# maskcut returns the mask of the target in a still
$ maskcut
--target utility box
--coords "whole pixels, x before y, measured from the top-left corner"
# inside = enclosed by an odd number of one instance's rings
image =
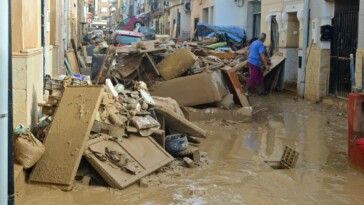
[[[320,32],[321,35],[320,40],[323,41],[331,41],[333,37],[334,29],[335,28],[331,25],[323,25],[322,27],[321,25]]]

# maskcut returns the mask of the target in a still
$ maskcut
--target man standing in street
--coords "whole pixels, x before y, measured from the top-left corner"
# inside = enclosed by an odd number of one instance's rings
[[[263,71],[261,67],[264,63],[265,68],[269,70],[270,69],[269,62],[270,61],[268,57],[267,56],[266,47],[265,49],[264,43],[266,39],[266,35],[265,33],[261,33],[256,41],[253,42],[249,49],[249,54],[248,63],[250,72],[250,76],[248,81],[247,84],[247,88],[248,96],[251,92],[253,87],[256,86],[258,91],[259,95],[266,95],[266,92],[264,90],[264,80]]]

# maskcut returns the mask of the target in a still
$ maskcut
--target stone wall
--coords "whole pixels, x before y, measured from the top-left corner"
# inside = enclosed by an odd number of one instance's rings
[[[306,73],[305,96],[306,99],[316,101],[320,101],[323,97],[327,95],[328,91],[329,82],[330,66],[330,49],[321,49],[318,45],[313,45],[310,53],[308,57],[308,61],[306,67]]]
[[[363,75],[364,63],[363,65],[364,59],[364,49],[360,48],[358,48],[356,54],[356,60],[355,73],[355,77],[356,87],[359,88],[363,88]]]
[[[43,100],[43,48],[28,50],[26,52],[18,53],[13,53],[12,64],[13,62],[13,86],[14,126],[19,126],[17,125],[22,124],[30,126],[34,126],[38,118],[39,110],[37,103],[44,101]]]

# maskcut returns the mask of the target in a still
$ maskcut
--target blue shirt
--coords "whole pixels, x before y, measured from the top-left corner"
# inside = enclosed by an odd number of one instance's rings
[[[255,40],[251,45],[249,49],[249,55],[248,62],[258,67],[261,67],[262,63],[263,63],[260,56],[261,54],[265,54],[266,50],[264,44],[259,40]]]

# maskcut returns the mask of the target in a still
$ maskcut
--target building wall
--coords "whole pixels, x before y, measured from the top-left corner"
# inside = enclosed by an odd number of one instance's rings
[[[169,24],[170,34],[172,37],[174,30],[174,24],[173,26],[174,19],[177,24],[177,19],[178,13],[179,11],[181,16],[180,23],[180,31],[177,35],[177,37],[187,37],[187,39],[190,35],[191,12],[192,11],[185,11],[184,6],[184,1],[180,0],[169,1],[170,13],[169,17],[170,19]]]
[[[356,67],[355,74],[355,79],[356,85],[354,85],[358,88],[363,88],[363,78],[364,60],[364,48],[358,48],[356,54],[356,62],[355,69]]]
[[[329,82],[331,65],[330,66],[331,52],[331,42],[322,42],[319,40],[320,36],[320,26],[330,24],[334,14],[334,2],[321,1],[317,1],[311,0],[310,4],[311,12],[309,30],[310,35],[309,38],[309,44],[307,57],[305,91],[305,98],[309,100],[320,101],[324,97],[328,95]]]
[[[215,5],[215,9],[214,9],[216,14],[215,17],[215,25],[220,26],[234,26],[239,27],[245,29],[247,29],[247,1],[245,1],[243,7],[238,7],[234,1],[218,0],[216,0]]]
[[[360,0],[359,17],[359,29],[358,44],[358,48],[356,54],[356,74],[355,72],[356,87],[361,88],[363,88],[363,79],[364,59],[364,0]]]
[[[63,34],[62,29],[65,24],[61,20],[63,17],[63,0],[48,0],[44,2],[44,11],[45,15],[42,17],[41,12],[41,0],[12,0],[12,46],[13,82],[14,122],[14,126],[21,124],[30,126],[34,126],[39,116],[40,112],[38,105],[39,102],[43,102],[43,78],[44,74],[49,74],[54,75],[63,74],[63,47],[62,43],[63,39]],[[44,36],[44,47],[41,46],[41,18],[43,18],[45,23]]]
[[[63,32],[63,30],[62,30],[65,25],[64,21],[62,21],[64,15],[62,10],[63,6],[63,0],[51,0],[53,1],[50,5],[50,30],[49,35],[50,41],[49,45],[53,46],[52,57],[52,64],[51,68],[53,77],[56,77],[65,73],[64,69],[63,64],[64,49],[62,36]]]
[[[200,22],[213,23],[214,23],[216,15],[216,11],[212,14],[207,15],[207,17],[204,17],[204,9],[208,11],[212,8],[210,7],[215,7],[215,1],[217,0],[203,0],[199,1],[193,0],[191,6],[192,4],[191,13],[191,22],[190,27],[191,27],[190,31],[195,31],[195,19],[198,18]],[[193,32],[191,32],[191,35],[193,35]]]
[[[298,64],[299,58],[302,54],[303,34],[303,21],[298,20],[298,13],[302,14],[304,9],[303,0],[289,0],[285,1],[277,0],[272,0],[268,1],[261,1],[261,32],[267,33],[267,39],[265,43],[267,47],[271,45],[271,30],[272,32],[271,23],[271,17],[275,16],[277,20],[279,37],[278,47],[279,47],[278,51],[283,53],[284,57],[286,57],[285,67],[283,76],[283,89],[286,85],[290,86],[296,84],[297,92],[299,91],[300,87],[300,83],[302,76],[302,69],[300,69]]]
[[[243,7],[238,7],[234,1],[218,0],[203,0],[201,1],[192,1],[191,24],[191,31],[195,31],[195,19],[198,18],[199,22],[203,22],[213,24],[219,26],[234,26],[242,28],[248,30],[248,1],[244,1]],[[252,37],[252,33],[251,35],[249,31],[248,39]]]
[[[329,81],[330,65],[330,59],[331,53],[330,49],[323,49],[319,46],[315,45],[311,48],[311,52],[307,62],[306,71],[305,95],[305,99],[316,101],[321,101],[322,97],[327,96],[328,92]]]
[[[254,25],[254,15],[257,14],[261,14],[261,1],[248,1],[247,4],[247,27],[246,31],[247,35],[247,39],[249,40],[254,37],[257,37],[255,36],[254,35],[254,26],[256,26],[258,31],[257,32],[258,35],[260,32],[261,23]]]
[[[22,124],[30,126],[34,126],[38,118],[38,115],[40,111],[36,103],[43,102],[43,49],[41,48],[35,49],[27,50],[27,52],[17,53],[13,53],[13,89],[14,121],[14,126],[19,126],[17,125]]]
[[[261,10],[261,32],[265,32],[267,34],[267,38],[269,41],[270,37],[270,27],[268,23],[266,21],[266,17],[270,14],[278,14],[283,8],[283,4],[281,0],[273,0],[265,1],[263,0],[261,4],[262,5]],[[269,46],[269,42],[266,42],[265,45],[268,46]]]
[[[190,31],[191,25],[190,27],[191,19],[191,11],[185,11],[183,5],[181,7],[180,5],[181,17],[181,31],[180,35],[183,37],[188,38],[191,34],[191,29]]]
[[[109,0],[97,0],[98,2],[98,6],[97,11],[95,11],[98,17],[98,21],[107,21],[109,16]]]

